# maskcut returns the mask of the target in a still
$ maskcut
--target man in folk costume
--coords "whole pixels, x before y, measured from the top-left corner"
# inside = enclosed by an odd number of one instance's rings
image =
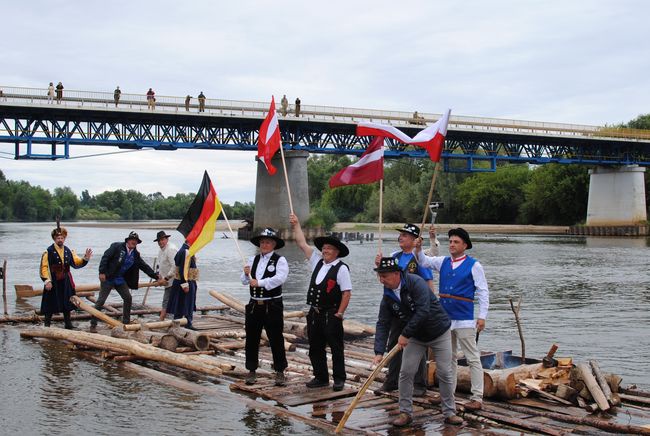
[[[250,242],[259,248],[259,254],[249,259],[241,275],[242,284],[249,285],[250,293],[250,300],[246,307],[245,319],[246,339],[246,368],[250,371],[246,379],[246,384],[253,385],[256,380],[256,371],[259,361],[259,345],[262,329],[266,331],[273,356],[273,367],[276,373],[275,380],[275,386],[286,386],[284,371],[287,367],[287,362],[284,344],[283,329],[284,325],[283,320],[282,286],[287,279],[289,270],[287,260],[274,251],[283,248],[285,243],[272,228],[266,228],[258,235],[251,238]]]
[[[160,249],[157,258],[157,268],[162,280],[162,284],[165,286],[163,295],[162,306],[160,317],[161,321],[165,319],[167,312],[166,308],[170,297],[173,281],[176,271],[176,267],[174,258],[178,249],[175,245],[169,242],[170,235],[169,235],[164,231],[158,231],[156,238],[153,242],[157,242]]]
[[[343,390],[346,377],[344,356],[343,327],[343,317],[350,300],[352,287],[348,266],[339,259],[349,255],[348,247],[335,237],[318,237],[313,240],[317,250],[308,245],[296,214],[290,214],[290,223],[294,231],[295,240],[309,261],[312,270],[312,274],[307,297],[307,304],[311,306],[307,318],[307,324],[309,344],[309,355],[313,370],[314,378],[306,384],[308,388],[324,387],[329,385],[329,376],[327,367],[326,346],[329,345],[331,351],[333,367],[334,391]]]
[[[394,229],[399,232],[398,242],[401,250],[392,252],[390,257],[395,258],[397,261],[401,271],[417,275],[424,279],[431,288],[431,284],[433,277],[431,269],[425,268],[419,265],[414,253],[415,243],[416,239],[420,237],[420,229],[416,224],[407,223],[401,228]],[[402,353],[400,352],[388,363],[388,372],[382,386],[374,392],[377,394],[398,390],[398,382],[402,358]],[[423,356],[414,381],[414,396],[422,396],[426,391],[425,372],[426,374],[426,356]],[[395,318],[391,326],[387,345],[388,349],[392,349],[397,343],[398,338],[404,326],[402,320]],[[382,257],[380,252],[375,259],[375,265],[378,266]]]
[[[93,253],[91,249],[87,248],[82,259],[75,252],[64,245],[67,237],[67,230],[59,225],[57,219],[57,226],[50,234],[54,242],[42,255],[40,268],[40,276],[44,283],[44,289],[41,304],[41,313],[45,318],[44,323],[46,327],[50,327],[53,314],[63,312],[65,329],[74,329],[69,312],[75,308],[70,301],[70,297],[75,295],[75,285],[69,268],[77,269],[86,266]]]
[[[399,416],[391,423],[399,428],[412,423],[414,379],[422,358],[426,355],[428,348],[433,349],[436,361],[436,370],[439,382],[442,410],[446,423],[458,425],[464,421],[455,414],[454,385],[452,377],[452,358],[450,325],[451,321],[422,277],[403,271],[394,257],[383,257],[375,270],[381,283],[384,287],[376,328],[374,351],[375,353],[374,364],[378,364],[384,357],[389,331],[398,320],[403,326],[399,334],[397,343],[402,349],[402,363],[399,378]]]
[[[195,256],[188,257],[189,245],[186,240],[176,254],[174,260],[175,262],[176,272],[172,286],[171,294],[167,306],[167,312],[173,315],[174,319],[185,317],[188,322],[185,327],[189,329],[194,329],[193,324],[193,314],[196,309],[197,282],[199,278],[199,271],[197,267]]]
[[[471,401],[464,406],[469,410],[478,410],[482,408],[483,388],[483,372],[478,347],[476,341],[476,335],[484,329],[489,305],[489,291],[483,267],[476,259],[466,255],[465,251],[473,247],[468,232],[462,228],[453,228],[448,231],[450,256],[427,256],[421,252],[421,239],[417,243],[418,259],[421,265],[439,271],[439,295],[442,306],[449,315],[452,321],[451,329],[452,349],[455,357],[459,343],[470,367],[471,381]],[[478,319],[474,319],[474,302],[478,298]],[[456,381],[457,361],[453,358],[454,386]]]
[[[101,259],[99,267],[100,292],[94,308],[100,311],[113,288],[115,289],[123,300],[123,313],[122,322],[127,325],[130,321],[130,316],[132,301],[130,289],[137,289],[140,269],[151,278],[159,281],[160,275],[153,270],[142,258],[136,247],[142,242],[136,232],[132,231],[123,242],[114,242],[104,253]],[[93,317],[90,322],[91,330],[96,329],[97,319]]]

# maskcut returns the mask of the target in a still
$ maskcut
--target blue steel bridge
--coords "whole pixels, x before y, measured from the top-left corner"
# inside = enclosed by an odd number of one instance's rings
[[[148,109],[145,94],[122,94],[116,107],[112,92],[65,90],[61,102],[47,100],[46,89],[0,86],[0,143],[13,144],[13,149],[0,146],[0,152],[15,159],[67,159],[73,157],[72,152],[83,146],[107,146],[125,150],[152,149],[158,150],[199,149],[256,151],[258,130],[269,106],[269,102],[259,102],[207,99],[204,112],[198,113],[198,100],[194,97],[187,111],[184,97],[156,96],[156,110]],[[581,164],[601,166],[650,165],[650,132],[582,125],[462,116],[452,113],[442,159],[445,171],[495,171],[498,162]],[[370,138],[355,136],[355,125],[362,120],[391,124],[411,136],[439,118],[440,114],[420,113],[418,118],[406,112],[308,105],[302,105],[299,116],[295,116],[293,103],[286,116],[278,114],[285,150],[303,150],[308,152],[358,155],[362,153]],[[386,158],[428,158],[424,150],[387,139]]]

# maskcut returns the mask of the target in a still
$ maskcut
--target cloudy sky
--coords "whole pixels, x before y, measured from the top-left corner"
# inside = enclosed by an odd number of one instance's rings
[[[597,125],[625,122],[650,111],[650,25],[650,3],[644,0],[588,1],[569,0],[521,1],[329,1],[325,2],[253,1],[224,2],[208,1],[47,1],[3,2],[0,32],[0,86],[46,87],[48,83],[62,81],[67,89],[112,91],[117,84],[125,93],[145,93],[150,86],[160,95],[182,96],[203,91],[210,98],[263,101],[286,93],[291,102],[298,95],[304,104],[440,113],[450,106],[454,114]],[[108,189],[134,189],[147,193],[159,191],[166,195],[197,190],[204,169],[208,170],[223,202],[254,201],[255,165],[253,152],[184,151],[160,152],[150,151],[50,162],[0,160],[0,168],[9,179],[22,179],[49,189],[66,184],[78,193],[87,188],[93,195]],[[74,157],[112,151],[108,148],[75,147],[71,152]],[[14,145],[0,143],[0,157],[10,157]]]

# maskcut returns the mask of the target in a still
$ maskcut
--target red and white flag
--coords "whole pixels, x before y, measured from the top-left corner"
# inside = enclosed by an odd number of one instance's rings
[[[258,158],[264,165],[270,175],[273,175],[278,171],[271,163],[272,158],[279,149],[281,145],[281,139],[278,121],[275,106],[274,98],[272,95],[272,100],[269,111],[265,119],[260,128],[258,140]]]
[[[407,135],[393,126],[369,122],[362,122],[357,125],[357,136],[383,136],[391,138],[406,144],[418,146],[426,149],[428,152],[432,161],[437,162],[440,160],[445,138],[447,133],[447,127],[451,110],[450,108],[437,122],[419,132],[415,137],[411,138]]]
[[[383,179],[384,137],[379,136],[374,138],[357,162],[344,168],[330,178],[329,183],[330,188],[348,185],[361,184],[368,184]]]

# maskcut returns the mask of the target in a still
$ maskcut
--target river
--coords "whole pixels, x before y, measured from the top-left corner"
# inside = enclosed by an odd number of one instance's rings
[[[470,253],[483,263],[490,288],[491,304],[486,330],[480,336],[479,345],[482,350],[520,350],[520,342],[508,297],[522,297],[521,316],[527,356],[541,358],[554,342],[560,346],[556,356],[572,356],[575,362],[596,359],[604,371],[622,375],[623,385],[636,384],[643,389],[650,389],[650,272],[649,239],[586,238],[569,236],[511,235],[474,233],[472,237],[474,248]],[[228,434],[303,434],[320,432],[304,424],[249,409],[237,401],[240,395],[230,393],[225,383],[218,386],[219,396],[192,394],[149,379],[113,363],[100,363],[77,356],[58,343],[20,340],[18,328],[0,325],[0,378],[2,433],[43,434],[51,432],[77,434],[201,434],[209,432]],[[38,285],[40,255],[50,243],[51,225],[3,223],[0,227],[0,261],[7,259],[9,313],[27,311],[40,304],[40,297],[16,302],[13,285],[19,283]],[[244,300],[248,290],[239,283],[241,261],[233,239],[216,239],[198,254],[200,277],[198,304],[218,304],[206,291],[213,289],[227,291]],[[353,295],[347,317],[371,324],[375,322],[381,291],[371,265],[378,247],[376,242],[350,242],[350,257],[345,259],[352,271]],[[69,226],[67,245],[81,253],[88,246],[95,251],[88,267],[73,272],[77,283],[97,282],[97,268],[101,255],[111,242],[123,240],[130,229]],[[280,252],[288,258],[291,272],[284,291],[286,310],[302,309],[309,275],[308,267],[297,247],[290,243]],[[152,261],[158,249],[154,241],[156,230],[140,229],[140,250],[147,261]],[[247,241],[239,241],[245,256],[254,254],[255,247]],[[153,291],[148,302],[160,305],[161,291]],[[394,238],[383,242],[387,250],[398,246]],[[172,231],[172,241],[178,246],[182,241],[179,233]],[[134,302],[141,302],[144,291],[135,291]],[[77,324],[84,329],[89,324],[83,320]],[[109,300],[120,301],[114,292]],[[447,239],[441,239],[442,253]]]

